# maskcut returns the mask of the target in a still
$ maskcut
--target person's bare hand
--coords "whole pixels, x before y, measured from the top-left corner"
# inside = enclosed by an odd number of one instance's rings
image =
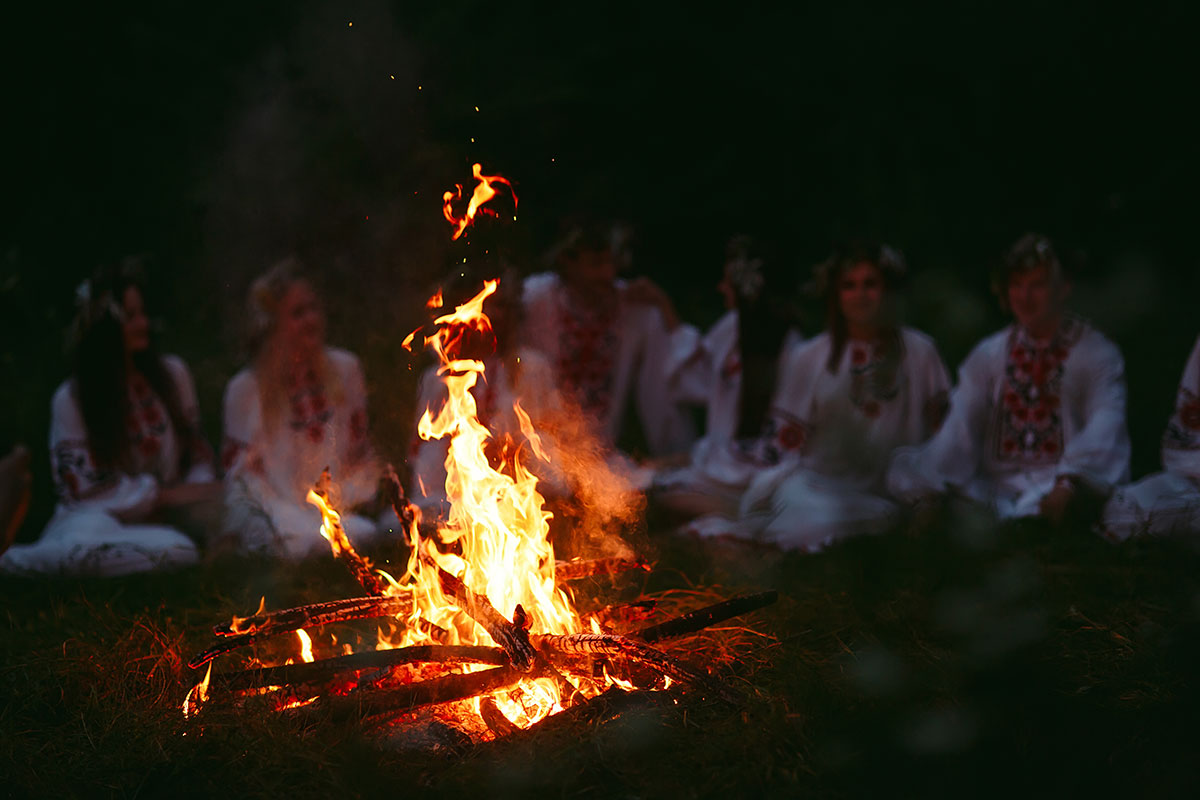
[[[187,483],[160,489],[158,497],[158,507],[163,508],[175,508],[214,501],[220,499],[222,484],[218,481],[199,483]]]

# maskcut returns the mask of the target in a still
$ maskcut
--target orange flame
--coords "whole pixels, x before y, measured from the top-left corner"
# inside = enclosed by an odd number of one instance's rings
[[[452,240],[457,240],[474,221],[477,213],[481,212],[496,215],[491,211],[482,207],[498,194],[493,184],[502,184],[507,186],[513,198],[514,210],[517,206],[518,199],[510,181],[502,176],[498,175],[487,176],[482,174],[481,163],[474,163],[473,168],[473,177],[479,182],[474,189],[465,214],[461,218],[455,215],[453,209],[454,201],[462,199],[463,186],[457,183],[455,191],[446,191],[443,196],[443,212],[446,220],[456,227],[452,235]]]
[[[192,687],[187,694],[182,705],[182,709],[185,719],[197,716],[209,698],[208,692],[213,662],[209,662],[208,668],[202,681]]]
[[[417,428],[422,439],[450,438],[445,487],[451,510],[437,537],[444,543],[456,542],[456,553],[446,553],[414,528],[408,533],[412,550],[406,573],[391,590],[411,592],[414,603],[400,641],[386,643],[391,646],[431,643],[427,622],[448,631],[451,644],[494,644],[487,631],[443,593],[438,567],[460,578],[473,592],[485,596],[500,613],[511,620],[518,603],[526,610],[532,633],[578,633],[584,629],[566,594],[554,584],[554,551],[548,539],[550,513],[545,510],[535,476],[523,465],[521,448],[510,448],[494,468],[485,449],[494,434],[479,422],[472,389],[484,373],[484,363],[463,350],[465,345],[491,333],[491,324],[483,309],[484,301],[498,290],[498,280],[489,280],[475,297],[436,319],[437,331],[425,340],[440,360],[439,372],[447,387],[447,399],[440,409],[425,409]],[[529,677],[515,687],[493,694],[501,713],[523,728],[563,708],[557,681],[542,677]],[[536,457],[548,458],[530,417],[519,406],[515,407],[522,431]]]
[[[264,612],[265,608],[265,595],[262,595],[258,609],[252,614],[246,617],[240,617],[233,615],[231,621],[230,630],[233,634],[237,634],[249,632],[254,626],[246,621],[256,617]]]
[[[299,629],[296,631],[301,647],[301,651],[300,655],[303,663],[312,663],[314,660],[312,649],[312,640],[304,629]]]

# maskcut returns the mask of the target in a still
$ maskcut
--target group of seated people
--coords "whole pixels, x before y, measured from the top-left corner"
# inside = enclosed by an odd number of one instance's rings
[[[796,276],[752,239],[732,239],[718,284],[728,310],[706,335],[680,320],[669,297],[648,279],[624,280],[619,274],[629,255],[618,228],[596,224],[574,226],[554,249],[552,271],[521,278],[510,268],[486,306],[497,341],[480,346],[486,377],[473,388],[481,420],[498,438],[523,436],[516,401],[543,435],[551,462],[535,467],[549,494],[583,492],[588,457],[642,477],[651,501],[683,519],[683,528],[701,536],[733,536],[812,553],[845,536],[887,530],[909,509],[944,497],[988,508],[999,518],[1038,516],[1086,521],[1111,539],[1200,531],[1200,339],[1191,354],[1163,442],[1163,472],[1130,485],[1123,360],[1115,344],[1066,309],[1071,283],[1049,240],[1031,233],[1015,243],[994,276],[994,291],[1014,322],[978,344],[963,363],[954,387],[932,339],[897,320],[897,295],[907,269],[901,254],[886,245],[841,247],[816,269],[812,286],[826,300],[825,330],[805,340],[789,302]],[[358,358],[326,343],[324,311],[313,287],[294,258],[276,265],[252,284],[247,312],[252,359],[225,387],[221,463],[203,436],[193,380],[183,360],[156,351],[139,281],[125,270],[108,270],[81,286],[73,332],[75,370],[53,395],[49,455],[60,502],[38,541],[10,547],[0,557],[0,573],[118,575],[196,563],[203,546],[297,559],[326,550],[318,511],[304,502],[308,489],[326,466],[336,478],[335,502],[351,540],[369,544],[397,526],[374,501],[383,469],[368,438],[366,381]],[[446,441],[414,439],[407,465],[411,498],[432,515],[444,504]],[[443,402],[445,390],[433,367],[419,380],[418,414]],[[635,419],[651,469],[616,452]],[[446,285],[447,305],[464,301],[481,288],[463,273]],[[706,405],[706,430],[697,438],[691,408]]]

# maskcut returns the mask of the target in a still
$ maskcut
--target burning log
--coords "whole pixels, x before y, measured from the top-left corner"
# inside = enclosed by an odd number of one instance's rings
[[[555,580],[560,581],[571,581],[601,575],[613,575],[632,570],[638,569],[649,572],[650,564],[640,560],[623,558],[602,558],[589,560],[558,561],[555,565]]]
[[[585,634],[555,635],[550,634],[531,636],[532,643],[545,654],[580,655],[621,656],[646,665],[675,680],[704,687],[721,697],[732,702],[734,698],[728,689],[719,685],[715,680],[678,660],[646,644],[621,636],[606,634]]]
[[[526,672],[532,669],[537,653],[530,641],[526,613],[519,603],[514,612],[514,621],[509,621],[493,606],[486,596],[475,593],[462,581],[439,566],[430,559],[426,559],[430,567],[437,569],[443,593],[454,598],[458,606],[473,619],[484,627],[493,640],[507,652],[513,665]]]
[[[384,594],[384,587],[370,562],[355,551],[340,522],[340,514],[332,508],[327,497],[332,480],[329,468],[325,467],[315,488],[309,491],[306,501],[320,509],[323,521],[321,533],[330,543],[334,555],[343,560],[357,580],[369,594],[380,596]]]
[[[511,686],[527,677],[526,672],[507,666],[503,666],[476,672],[449,675],[394,689],[355,693],[339,698],[330,698],[309,708],[329,707],[334,716],[352,716],[364,718],[392,712],[405,712],[419,707],[455,701],[486,694]]]
[[[411,612],[411,598],[370,596],[353,598],[301,606],[283,610],[262,613],[213,626],[214,634],[224,637],[249,634],[271,635],[338,622],[386,616],[399,616]]]
[[[265,639],[304,628],[321,626],[331,623],[388,616],[393,618],[411,612],[411,599],[400,597],[361,597],[302,606],[275,612],[257,614],[247,618],[217,625],[213,630],[221,639],[189,660],[189,667],[196,669],[217,657]]]
[[[681,636],[696,632],[715,623],[768,606],[777,600],[778,594],[775,590],[753,594],[740,596],[696,610],[645,628],[633,634],[632,637],[648,643]]]
[[[469,663],[502,666],[509,664],[508,656],[502,649],[493,647],[420,645],[387,650],[369,651],[309,662],[253,669],[213,676],[212,685],[232,692],[262,686],[286,686],[324,681],[342,673],[393,667],[410,663]]]
[[[480,715],[487,726],[497,738],[508,736],[519,730],[518,726],[512,723],[500,710],[494,698],[489,696],[481,699],[480,704]]]

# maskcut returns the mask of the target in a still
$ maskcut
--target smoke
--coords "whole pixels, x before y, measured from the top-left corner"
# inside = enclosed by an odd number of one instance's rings
[[[536,422],[538,430],[554,443],[550,453],[555,474],[549,477],[550,488],[555,489],[552,506],[558,519],[555,531],[556,551],[569,557],[632,557],[634,553],[621,534],[641,518],[646,500],[634,481],[634,465],[597,435],[597,422],[581,411],[578,406],[564,398],[561,404],[540,416]]]

